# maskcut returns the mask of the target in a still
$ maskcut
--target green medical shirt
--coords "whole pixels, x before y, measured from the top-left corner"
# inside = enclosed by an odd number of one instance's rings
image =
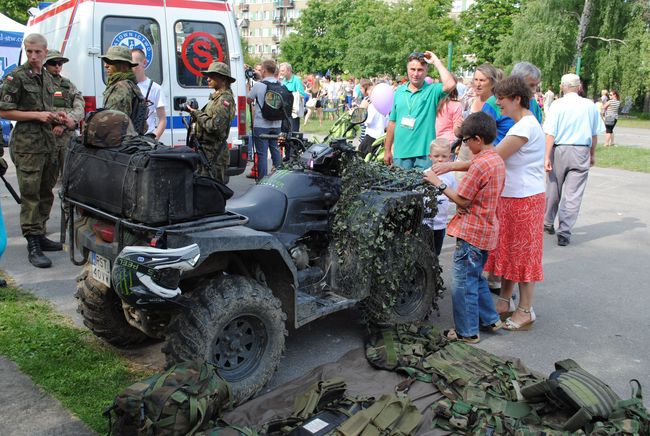
[[[421,88],[414,92],[408,88],[409,83],[399,86],[395,92],[394,104],[388,120],[396,122],[393,149],[393,157],[402,159],[429,155],[430,142],[436,138],[435,123],[437,106],[441,99],[446,96],[441,83],[429,84],[425,82]],[[402,126],[403,117],[416,119],[413,128]]]

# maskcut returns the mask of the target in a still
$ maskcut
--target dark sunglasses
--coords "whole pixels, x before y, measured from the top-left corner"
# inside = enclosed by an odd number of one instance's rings
[[[60,61],[49,61],[45,64],[52,66],[56,66],[57,67],[61,66],[66,62]]]
[[[462,142],[465,143],[466,143],[471,139],[475,137],[476,136],[469,136],[471,137],[466,137],[462,138]]]
[[[424,61],[425,57],[425,54],[421,52],[413,52],[409,55],[408,59],[409,61],[413,60],[417,60]]]

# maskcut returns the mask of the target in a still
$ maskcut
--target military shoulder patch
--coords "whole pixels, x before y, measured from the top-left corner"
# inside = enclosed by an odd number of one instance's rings
[[[230,106],[230,102],[227,100],[223,100],[223,104],[225,107],[229,107]]]
[[[10,76],[6,76],[6,80],[11,81],[13,80],[13,76],[9,75]]]

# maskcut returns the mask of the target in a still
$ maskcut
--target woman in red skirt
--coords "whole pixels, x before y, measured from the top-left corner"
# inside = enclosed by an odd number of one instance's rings
[[[545,136],[538,121],[529,109],[531,90],[519,76],[511,76],[496,84],[495,91],[498,105],[501,109],[502,114],[513,119],[515,123],[497,147],[498,154],[504,159],[506,166],[506,181],[497,210],[500,229],[497,248],[490,254],[484,270],[502,277],[502,285],[496,308],[505,320],[504,329],[511,330],[525,330],[531,327],[536,318],[533,308],[533,302],[535,283],[543,280],[542,256],[543,250],[543,219],[545,207],[545,175],[544,170]],[[519,306],[515,308],[512,298],[514,287],[518,282],[520,295]]]

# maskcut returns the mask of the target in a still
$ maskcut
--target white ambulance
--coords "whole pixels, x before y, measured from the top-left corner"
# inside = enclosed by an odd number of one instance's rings
[[[60,50],[70,61],[64,65],[62,75],[69,78],[83,93],[87,112],[103,106],[102,94],[106,86],[107,77],[100,57],[111,45],[122,45],[143,50],[147,58],[147,76],[161,85],[167,102],[167,127],[161,141],[169,145],[185,145],[187,133],[179,109],[182,103],[191,98],[197,99],[200,108],[206,103],[211,90],[207,88],[207,79],[200,74],[213,60],[227,63],[237,81],[231,85],[237,106],[237,115],[232,125],[228,142],[231,149],[231,167],[228,174],[239,174],[244,171],[247,159],[246,134],[246,95],[243,54],[232,8],[226,1],[212,0],[60,0],[41,10],[32,9],[25,34],[40,33],[47,38],[49,47]]]

